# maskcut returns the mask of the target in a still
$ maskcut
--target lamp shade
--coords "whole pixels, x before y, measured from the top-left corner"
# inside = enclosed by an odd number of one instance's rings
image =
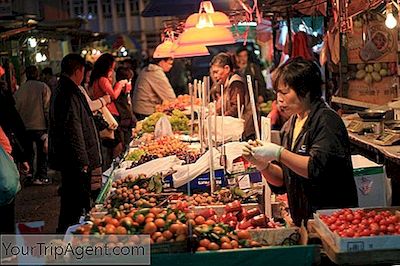
[[[173,47],[173,42],[170,40],[165,40],[165,41],[157,46],[153,54],[153,58],[166,58],[173,57],[172,49]]]
[[[205,56],[210,55],[210,54],[206,46],[202,45],[178,45],[180,38],[178,38],[178,40],[174,43],[173,50],[173,54],[174,58],[192,57],[201,56]]]
[[[187,29],[182,33],[178,42],[179,45],[202,45],[206,46],[219,45],[230,44],[235,43],[235,39],[229,29],[219,26],[212,27],[208,27],[200,28],[195,27]]]
[[[214,26],[231,27],[232,25],[228,16],[222,12],[217,11],[213,13],[207,13],[210,17],[214,25]],[[187,29],[195,27],[198,22],[199,18],[199,13],[194,13],[188,17],[185,23],[185,29]]]

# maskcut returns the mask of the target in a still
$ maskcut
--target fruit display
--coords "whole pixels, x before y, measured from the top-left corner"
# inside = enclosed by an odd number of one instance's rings
[[[197,241],[197,247],[196,251],[200,252],[210,250],[210,251],[222,249],[226,250],[229,249],[247,248],[254,247],[261,247],[261,244],[258,242],[251,239],[250,233],[246,230],[234,230],[229,226],[222,223],[216,223],[214,224],[203,224],[195,226],[193,232],[196,237]]]
[[[127,168],[132,168],[149,161],[159,158],[175,155],[186,163],[192,163],[196,162],[201,155],[200,151],[196,149],[190,149],[189,144],[185,143],[174,137],[167,136],[160,138],[156,140],[153,138],[147,136],[147,142],[142,142],[138,147],[138,148],[131,151],[128,154],[125,158],[126,161],[132,161],[131,166]]]
[[[184,95],[179,95],[176,100],[172,101],[164,101],[163,104],[159,105],[156,106],[156,112],[162,112],[167,114],[171,114],[174,110],[178,110],[183,111],[187,107],[191,106],[191,102],[190,95],[186,94]],[[201,100],[195,97],[193,105],[199,105],[201,104]]]
[[[79,226],[74,233],[79,234],[120,235],[147,234],[151,237],[150,243],[152,244],[156,243],[185,241],[188,235],[188,227],[186,224],[186,218],[185,213],[177,209],[166,208],[166,209],[154,207],[152,208],[144,208],[130,211],[128,214],[120,213],[117,215],[107,215],[100,219],[91,217],[91,223]]]
[[[155,207],[159,203],[165,200],[167,196],[160,194],[154,194],[162,192],[163,186],[162,176],[158,174],[148,177],[145,174],[136,176],[128,175],[128,176],[117,180],[112,183],[112,190],[109,197],[105,201],[105,207],[108,213],[114,214],[118,212],[122,212],[127,213],[137,208]]]
[[[232,187],[230,188],[223,188],[211,194],[207,193],[188,195],[182,195],[179,200],[188,202],[189,205],[194,206],[218,205],[226,204],[232,202],[236,200],[242,203],[258,203],[257,195],[253,194],[252,195],[248,195],[242,190],[238,187]]]
[[[400,235],[400,216],[387,210],[367,210],[359,209],[355,210],[347,209],[343,209],[333,213],[330,215],[320,215],[320,219],[328,226],[330,230],[336,233],[341,237],[346,237],[350,238],[383,235]]]
[[[259,107],[261,114],[266,115],[268,115],[272,108],[272,101],[266,101],[268,102],[264,102],[259,105]]]
[[[349,77],[351,79],[364,80],[367,84],[371,84],[374,82],[380,82],[383,77],[394,75],[397,73],[397,65],[394,61],[389,63],[372,63],[368,64],[360,63],[356,65],[352,65],[350,68]]]
[[[161,117],[166,116],[166,114],[160,112],[156,112],[141,121],[137,122],[135,129],[133,131],[133,138],[136,139],[141,138],[144,134],[149,133],[154,133],[156,124]],[[185,132],[189,131],[189,120],[187,116],[181,111],[176,109],[171,111],[169,115],[167,115],[168,119],[171,125],[173,132]]]

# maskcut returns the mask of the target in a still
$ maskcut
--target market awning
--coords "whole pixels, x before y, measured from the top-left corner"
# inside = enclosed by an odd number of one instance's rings
[[[137,41],[135,37],[125,34],[119,34],[115,35],[110,35],[106,37],[106,41],[112,48],[112,49],[116,50],[123,46],[132,52],[139,51],[141,50],[141,46],[139,42]]]
[[[198,12],[200,3],[203,0],[151,0],[146,6],[141,15],[144,17],[169,16],[186,16],[192,14],[190,13]],[[215,9],[221,11],[227,11],[231,10],[232,5],[237,5],[235,0],[213,0],[212,2]]]

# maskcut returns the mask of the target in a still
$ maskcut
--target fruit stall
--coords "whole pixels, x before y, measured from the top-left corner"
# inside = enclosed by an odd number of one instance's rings
[[[133,131],[132,141],[129,148],[119,162],[103,174],[104,185],[96,201],[96,205],[87,215],[82,223],[69,228],[66,234],[91,235],[150,235],[152,265],[169,263],[176,264],[178,260],[191,265],[207,262],[213,265],[229,260],[230,264],[236,264],[252,261],[252,265],[262,265],[267,260],[276,265],[291,265],[294,259],[301,265],[310,265],[319,258],[317,246],[300,246],[300,229],[292,224],[287,207],[287,200],[284,196],[274,197],[265,193],[265,185],[259,172],[250,164],[241,157],[243,143],[231,135],[219,135],[206,126],[205,112],[212,110],[212,105],[206,105],[202,99],[187,95],[178,97],[176,101],[157,106],[158,111],[141,121]],[[217,120],[214,116],[214,129],[220,128]]]

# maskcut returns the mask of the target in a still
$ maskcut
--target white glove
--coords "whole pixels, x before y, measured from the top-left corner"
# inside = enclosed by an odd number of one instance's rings
[[[247,161],[256,166],[257,170],[261,171],[268,167],[269,163],[270,162],[265,161],[261,161],[256,159],[253,155],[254,154],[253,150],[254,148],[253,146],[247,143],[246,143],[242,151],[242,155]]]
[[[262,142],[257,140],[257,143],[263,145],[258,147],[252,148],[253,155],[257,160],[262,161],[270,161],[274,160],[279,161],[280,159],[281,152],[285,149],[281,146],[271,143]]]

